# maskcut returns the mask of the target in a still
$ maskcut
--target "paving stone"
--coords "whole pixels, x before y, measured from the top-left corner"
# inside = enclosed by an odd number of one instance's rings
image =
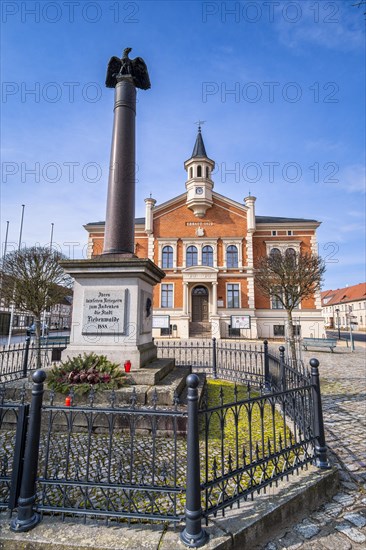
[[[340,540],[340,536],[333,533],[325,537],[321,538],[320,543],[320,548],[323,548],[327,550],[352,550],[352,544],[347,540],[342,537],[342,540]]]
[[[279,539],[279,544],[280,542],[281,548],[288,550],[296,550],[301,547],[303,543],[301,539],[299,538],[295,532],[289,531],[284,537]]]
[[[324,506],[324,512],[328,515],[332,517],[336,517],[340,514],[342,510],[342,506],[339,504],[333,503],[329,503]]]
[[[351,479],[350,475],[346,472],[342,470],[339,470],[339,476],[342,481],[350,481]]]
[[[310,539],[318,533],[319,533],[320,529],[315,523],[313,523],[307,519],[304,520],[304,521],[299,524],[295,526],[296,531],[302,536],[306,539]]]
[[[355,501],[355,498],[345,493],[337,493],[333,498],[333,500],[339,503],[340,505],[348,507],[353,505]]]
[[[366,540],[366,536],[358,530],[350,525],[349,523],[341,523],[335,527],[337,531],[338,531],[345,535],[351,540],[356,543],[363,544]]]
[[[342,488],[349,491],[357,490],[357,484],[353,483],[354,482],[342,481]]]
[[[332,519],[332,518],[323,511],[318,511],[312,514],[311,513],[310,519],[312,520],[322,527],[326,525],[333,520]]]
[[[269,542],[266,546],[264,550],[277,550],[277,548],[278,548],[276,544],[272,542]]]
[[[343,518],[350,522],[357,527],[360,528],[364,527],[366,524],[366,519],[362,514],[356,513],[348,513],[343,516]]]

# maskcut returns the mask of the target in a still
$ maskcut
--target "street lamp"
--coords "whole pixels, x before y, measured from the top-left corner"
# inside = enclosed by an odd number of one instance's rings
[[[339,313],[340,311],[338,307],[335,311],[336,311],[337,317],[338,336],[338,340],[341,340],[340,329],[340,320]]]

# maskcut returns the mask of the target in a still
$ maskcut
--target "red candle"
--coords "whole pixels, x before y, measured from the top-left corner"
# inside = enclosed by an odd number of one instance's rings
[[[124,364],[125,371],[126,373],[130,372],[131,368],[131,362],[130,360],[126,360]]]
[[[66,406],[70,407],[71,405],[71,397],[66,397],[65,400],[65,406]]]

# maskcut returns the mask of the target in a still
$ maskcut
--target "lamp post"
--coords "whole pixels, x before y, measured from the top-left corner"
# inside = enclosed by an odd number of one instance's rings
[[[338,336],[338,340],[341,340],[340,329],[340,320],[339,313],[340,311],[338,307],[335,311],[336,311],[337,317]]]

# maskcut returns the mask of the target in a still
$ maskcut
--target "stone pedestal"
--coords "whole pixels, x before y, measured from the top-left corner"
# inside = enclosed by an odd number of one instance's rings
[[[63,353],[62,360],[85,353],[93,352],[99,355],[106,355],[109,360],[123,365],[128,358],[131,362],[133,371],[156,359],[156,348],[152,341],[152,296],[153,286],[159,283],[165,275],[151,260],[109,254],[86,260],[62,261],[63,268],[75,279],[72,323],[70,339],[70,344]]]

